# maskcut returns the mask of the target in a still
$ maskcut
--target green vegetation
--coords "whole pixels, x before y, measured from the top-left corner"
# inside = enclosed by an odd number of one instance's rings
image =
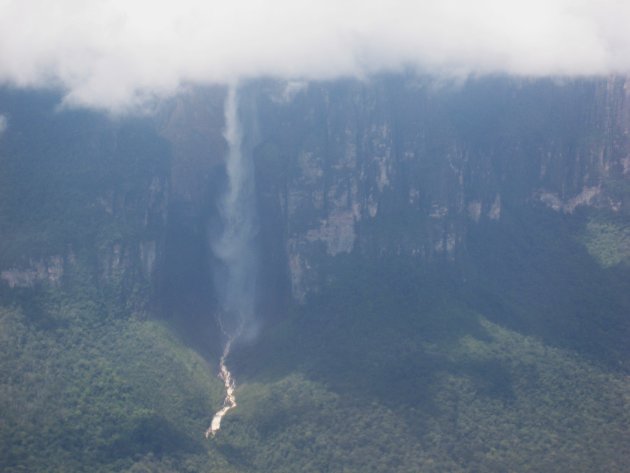
[[[591,219],[588,223],[582,239],[589,252],[605,269],[621,263],[630,264],[630,226],[621,222],[607,221],[599,221],[595,219]]]
[[[72,324],[58,329],[38,329],[20,309],[0,308],[1,337],[0,368],[0,409],[3,413],[3,422],[0,426],[1,445],[0,464],[5,472],[31,471],[44,472],[71,471],[125,471],[135,465],[171,465],[176,459],[178,465],[190,464],[205,465],[209,464],[206,444],[203,435],[213,410],[221,403],[221,384],[211,376],[212,368],[195,353],[185,348],[159,323],[134,319],[122,320],[105,319],[97,323]]]
[[[627,395],[630,385],[627,378],[600,370],[567,351],[547,347],[538,341],[504,329],[480,317],[480,339],[469,334],[449,343],[410,342],[412,337],[403,337],[404,349],[394,346],[392,350],[406,353],[356,353],[348,362],[357,362],[356,358],[369,358],[360,365],[346,370],[341,361],[332,368],[343,371],[343,379],[335,379],[338,373],[321,372],[318,382],[296,373],[243,385],[239,390],[240,406],[226,420],[226,426],[217,442],[249,470],[260,471],[432,472],[455,471],[624,471],[628,460],[626,440],[630,437],[630,416]],[[322,344],[320,354],[345,354],[342,348],[318,339]],[[370,382],[380,393],[341,387]]]
[[[58,304],[64,298],[54,289],[40,296],[49,320],[44,327],[28,308],[6,307],[1,311],[0,409],[7,414],[0,430],[2,471],[127,471],[254,472],[511,471],[624,471],[628,461],[627,440],[630,436],[629,382],[627,376],[592,363],[571,350],[551,347],[538,339],[503,328],[458,302],[457,290],[448,285],[446,277],[410,280],[406,277],[376,286],[363,285],[374,281],[366,269],[362,279],[338,281],[285,322],[265,332],[255,345],[237,347],[232,363],[237,374],[239,407],[229,413],[217,438],[205,442],[202,435],[223,394],[220,382],[211,375],[212,366],[179,342],[163,324],[136,316],[124,318],[96,317],[86,300],[75,294],[72,304]],[[72,321],[51,329],[52,321]]]

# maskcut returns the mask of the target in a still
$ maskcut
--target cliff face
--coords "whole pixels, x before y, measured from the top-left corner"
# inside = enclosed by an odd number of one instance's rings
[[[145,311],[153,287],[158,281],[158,268],[162,266],[169,195],[169,150],[166,141],[159,137],[149,121],[137,118],[112,120],[99,114],[82,111],[55,111],[57,98],[54,94],[5,91],[0,95],[2,112],[7,118],[7,127],[0,140],[0,180],[2,184],[0,211],[0,292],[5,300],[12,300],[15,291],[31,291],[31,298],[37,291],[66,286],[72,292],[72,280],[98,288],[101,295],[120,310]]]
[[[498,228],[506,214],[522,219],[528,210],[556,212],[559,220],[593,208],[613,219],[628,217],[630,169],[630,83],[624,78],[566,81],[485,78],[458,83],[442,83],[437,80],[398,76],[378,78],[368,82],[347,81],[312,84],[255,82],[241,88],[242,118],[255,160],[261,261],[259,301],[264,312],[281,312],[289,300],[303,302],[335,276],[336,262],[351,257],[373,259],[399,257],[425,265],[461,266],[468,259],[469,234]],[[200,320],[215,303],[208,239],[216,222],[216,200],[224,188],[223,89],[194,90],[163,105],[156,118],[113,121],[84,112],[53,113],[54,97],[27,99],[26,95],[8,94],[5,101],[9,127],[2,138],[5,235],[0,271],[4,287],[32,286],[39,281],[58,285],[66,268],[78,259],[91,266],[96,278],[125,288],[141,280],[170,312],[183,305]],[[605,227],[618,253],[611,261],[624,261],[628,237],[623,225]],[[590,222],[583,235],[586,242],[607,222]],[[38,224],[23,223],[26,215]]]
[[[499,222],[506,211],[516,215],[526,208],[549,208],[560,214],[573,214],[583,207],[605,209],[617,215],[628,215],[629,140],[628,135],[630,103],[627,80],[621,79],[559,83],[548,80],[479,79],[460,84],[446,84],[412,78],[385,78],[366,83],[307,84],[288,100],[275,87],[259,88],[260,144],[256,151],[261,214],[280,227],[268,244],[282,245],[292,298],[301,302],[326,279],[323,268],[344,254],[360,254],[364,257],[395,256],[416,259],[420,265],[442,260],[455,263],[465,257],[469,228]]]

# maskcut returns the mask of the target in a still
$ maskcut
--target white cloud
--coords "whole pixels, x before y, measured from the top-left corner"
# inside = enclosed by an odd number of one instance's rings
[[[225,83],[241,78],[267,76],[299,80],[368,75],[380,71],[409,67],[435,74],[480,74],[498,72],[525,75],[592,75],[630,72],[630,2],[624,0],[232,0],[228,1],[166,0],[0,0],[0,82],[23,86],[61,86],[67,91],[66,103],[117,109],[131,107],[155,96],[172,94],[185,83]]]

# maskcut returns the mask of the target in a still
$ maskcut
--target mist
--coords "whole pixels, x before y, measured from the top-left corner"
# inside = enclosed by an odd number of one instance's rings
[[[407,0],[342,0],[334,1],[292,0],[234,0],[230,2],[183,0],[177,2],[105,0],[93,3],[74,0],[0,0],[0,83],[21,87],[44,87],[62,89],[65,106],[86,106],[116,112],[148,109],[156,100],[173,95],[192,84],[227,84],[237,80],[264,76],[281,79],[318,80],[348,77],[365,78],[377,73],[412,69],[418,73],[460,77],[488,74],[512,74],[522,76],[584,76],[628,73],[630,69],[630,2],[622,0]]]
[[[224,107],[225,123],[224,136],[228,146],[226,161],[227,189],[218,202],[220,221],[217,226],[222,229],[220,234],[212,238],[211,245],[213,253],[217,260],[215,267],[215,280],[220,307],[217,319],[228,341],[238,338],[250,339],[254,337],[258,326],[255,314],[257,257],[255,240],[258,227],[255,202],[255,183],[252,156],[244,142],[244,133],[239,114],[239,100],[237,87],[233,85],[229,87]]]

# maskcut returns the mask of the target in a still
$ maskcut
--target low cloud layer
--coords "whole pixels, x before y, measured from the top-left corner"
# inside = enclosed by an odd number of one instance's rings
[[[190,0],[167,1],[123,0],[0,0],[0,82],[18,86],[61,87],[66,91],[65,103],[117,110],[138,106],[154,97],[173,94],[185,83],[228,83],[241,78],[269,76],[287,79],[327,79],[343,76],[363,77],[377,72],[413,68],[426,73],[453,75],[500,73],[536,76],[547,75],[597,75],[630,72],[630,3],[626,0],[255,0],[206,1]]]

